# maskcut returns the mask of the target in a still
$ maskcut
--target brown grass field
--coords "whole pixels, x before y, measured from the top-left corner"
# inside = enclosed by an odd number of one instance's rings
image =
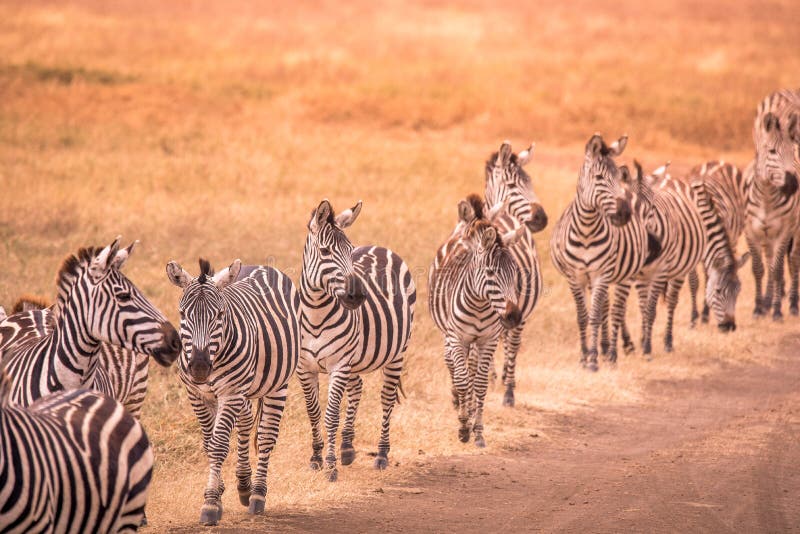
[[[72,3],[0,2],[0,300],[7,307],[24,291],[55,296],[53,279],[61,258],[81,246],[109,242],[119,234],[142,242],[125,271],[176,325],[178,292],[166,279],[164,265],[173,258],[195,273],[199,255],[221,268],[236,258],[275,265],[297,280],[309,212],[325,196],[340,210],[363,198],[363,214],[349,233],[354,243],[386,245],[406,258],[417,278],[418,304],[404,381],[407,398],[393,415],[391,469],[376,473],[367,454],[376,447],[380,414],[377,376],[368,379],[357,427],[357,461],[332,484],[308,469],[310,433],[299,386],[295,379],[270,469],[267,513],[314,510],[369,498],[384,484],[411,476],[421,459],[458,454],[496,454],[536,431],[542,413],[590,410],[593,405],[636,405],[650,379],[695,377],[726,366],[768,361],[784,334],[797,329],[796,318],[781,324],[752,321],[752,274],[744,269],[736,332],[726,337],[711,327],[688,330],[688,290],[679,306],[675,354],[664,355],[657,321],[654,362],[624,355],[616,368],[589,374],[580,369],[574,306],[564,280],[551,267],[548,250],[550,228],[572,196],[585,142],[596,130],[612,139],[626,132],[631,138],[622,160],[640,159],[649,170],[670,159],[676,174],[710,158],[725,158],[743,166],[753,157],[751,130],[756,103],[773,89],[800,86],[797,30],[800,8],[796,1],[666,1],[656,4],[629,1],[507,2],[500,7],[482,1],[275,2],[252,8],[250,2],[89,1]],[[456,203],[468,193],[483,191],[483,161],[507,137],[518,151],[534,140],[538,146],[529,170],[552,223],[537,239],[547,290],[527,328],[519,363],[516,410],[502,409],[500,386],[489,391],[485,452],[459,443],[439,334],[428,317],[425,273],[437,247],[455,223]],[[143,420],[156,449],[157,463],[148,506],[149,533],[196,525],[207,473],[198,427],[175,369],[154,368]],[[233,490],[233,460],[228,457],[223,525],[246,516]]]

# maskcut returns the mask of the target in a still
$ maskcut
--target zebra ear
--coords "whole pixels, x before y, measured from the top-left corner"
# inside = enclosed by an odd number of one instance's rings
[[[507,140],[501,144],[495,163],[496,166],[505,166],[510,159],[512,152],[512,148],[510,142]]]
[[[586,156],[594,158],[601,156],[606,149],[605,144],[601,136],[596,133],[590,139],[587,143],[585,148],[585,152]]]
[[[344,211],[337,216],[335,218],[336,225],[340,228],[344,229],[348,227],[353,224],[360,213],[363,201],[359,200],[356,205],[351,208]]]
[[[749,258],[750,260],[751,253],[748,251],[744,253],[737,259],[736,264],[736,266],[737,270],[744,266],[748,260]]]
[[[119,242],[122,236],[117,236],[115,240],[109,245],[100,251],[91,262],[88,269],[90,277],[94,280],[97,280],[102,277],[111,266],[111,261],[116,255],[119,249]]]
[[[505,247],[510,247],[516,244],[525,234],[525,226],[521,226],[515,230],[510,231],[505,233],[500,237]]]
[[[178,287],[185,289],[193,278],[175,261],[170,261],[166,267],[166,272],[169,280]]]
[[[497,233],[494,227],[488,226],[480,235],[480,244],[481,248],[485,250],[490,248],[496,241],[497,237]]]
[[[621,155],[625,148],[626,147],[628,138],[626,134],[622,136],[608,147],[609,153],[612,156],[617,156]]]
[[[324,199],[312,213],[311,219],[309,223],[308,228],[311,232],[316,234],[322,226],[329,218],[332,213],[332,207],[330,203],[327,199]]]
[[[133,250],[139,242],[138,239],[132,243],[126,248],[118,251],[111,261],[111,268],[118,270],[122,267],[129,257]]]
[[[667,174],[668,167],[670,166],[671,162],[672,161],[666,161],[665,164],[659,167],[652,172],[653,175],[658,176],[663,176]]]
[[[468,223],[475,219],[475,213],[473,208],[471,204],[466,200],[461,200],[458,205],[458,214],[459,220],[463,222]]]
[[[518,155],[518,162],[520,166],[525,166],[531,161],[535,147],[535,143],[532,142],[528,149],[521,151]]]
[[[620,180],[624,183],[628,185],[632,185],[632,176],[630,171],[626,164],[619,167],[620,175]]]
[[[213,281],[216,287],[221,290],[228,286],[237,280],[241,267],[241,259],[236,259],[230,266],[222,270],[213,277]]]

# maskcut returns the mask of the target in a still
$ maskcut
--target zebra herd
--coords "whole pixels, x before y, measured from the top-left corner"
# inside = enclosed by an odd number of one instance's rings
[[[311,467],[337,480],[336,442],[343,400],[346,408],[338,460],[345,466],[355,461],[355,421],[363,387],[362,374],[380,370],[384,376],[381,397],[383,416],[374,467],[387,468],[391,414],[397,401],[414,314],[416,288],[409,266],[394,252],[378,246],[354,246],[344,232],[360,216],[361,202],[337,215],[325,199],[310,214],[298,287],[287,275],[271,267],[234,263],[217,272],[202,258],[195,278],[174,261],[166,264],[167,279],[181,290],[179,333],[121,271],[137,243],[121,249],[119,237],[106,247],[84,248],[66,258],[56,276],[56,303],[23,298],[8,317],[0,307],[0,531],[114,532],[135,530],[146,521],[144,512],[154,453],[139,420],[146,391],[150,357],[165,367],[175,362],[201,429],[209,469],[199,523],[213,526],[222,519],[223,467],[235,428],[237,495],[252,515],[264,512],[269,462],[286,402],[289,380],[296,372],[304,394],[311,430]],[[743,172],[729,163],[714,161],[696,167],[683,177],[671,176],[666,165],[646,175],[636,160],[631,167],[618,162],[629,140],[624,136],[609,144],[597,133],[587,141],[574,197],[554,226],[550,243],[551,262],[567,280],[576,305],[581,365],[596,372],[600,353],[616,363],[619,337],[626,353],[635,349],[625,321],[626,300],[635,286],[642,315],[642,353],[650,357],[657,300],[663,296],[668,307],[664,351],[673,349],[674,312],[682,286],[688,275],[692,302],[691,324],[714,317],[723,332],[735,330],[735,303],[741,287],[738,272],[750,256],[756,287],[754,315],[780,319],[785,291],[784,262],[789,263],[789,311],[797,316],[800,269],[800,208],[797,191],[800,168],[800,91],[778,91],[760,103],[754,125],[755,159]],[[436,252],[428,277],[429,311],[444,340],[444,360],[451,377],[459,440],[485,447],[483,411],[497,346],[503,343],[503,405],[515,406],[516,364],[523,330],[543,292],[543,281],[534,236],[549,224],[525,167],[532,159],[534,145],[516,155],[506,141],[485,163],[485,195],[470,195],[458,204],[456,227]],[[324,426],[319,396],[319,373],[330,375]],[[698,265],[705,277],[702,312],[697,311]],[[255,475],[249,459],[249,440],[254,427],[257,456]],[[737,258],[736,243],[744,233],[750,251]]]

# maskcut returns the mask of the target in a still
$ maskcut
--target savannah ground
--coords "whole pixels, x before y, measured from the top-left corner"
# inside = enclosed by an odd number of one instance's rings
[[[641,530],[719,526],[699,519],[719,516],[723,528],[737,528],[735,508],[752,502],[732,492],[786,481],[777,494],[764,493],[767,512],[780,509],[784,522],[751,523],[765,530],[798,527],[800,512],[784,505],[800,498],[800,483],[792,475],[798,462],[781,460],[775,469],[747,471],[734,453],[765,465],[776,446],[770,435],[797,436],[795,317],[782,324],[751,320],[753,277],[745,267],[735,334],[724,335],[707,326],[688,331],[688,292],[681,295],[674,354],[664,354],[659,340],[652,363],[634,354],[592,375],[579,368],[574,306],[565,282],[550,266],[549,230],[572,196],[585,141],[597,130],[609,138],[630,134],[623,162],[637,158],[650,170],[670,159],[676,174],[708,159],[723,158],[744,166],[752,156],[751,124],[757,102],[775,88],[800,86],[796,2],[608,2],[604,0],[561,3],[404,2],[292,3],[253,7],[248,3],[85,2],[66,4],[3,1],[0,10],[0,301],[8,307],[22,292],[55,296],[54,275],[63,256],[87,244],[106,244],[119,234],[142,242],[126,268],[127,275],[177,324],[178,290],[167,282],[163,266],[174,258],[195,274],[199,255],[219,268],[240,257],[246,263],[270,263],[297,279],[310,209],[327,196],[340,211],[362,198],[365,209],[349,233],[355,244],[380,243],[403,255],[415,274],[419,302],[403,381],[407,397],[393,415],[391,468],[379,474],[371,468],[380,419],[378,377],[367,377],[357,428],[358,459],[332,484],[308,469],[310,434],[299,384],[295,380],[270,468],[266,517],[249,518],[235,496],[232,457],[226,462],[223,528],[323,528],[349,514],[376,519],[354,530],[390,529],[379,513],[412,498],[407,515],[429,517],[432,529],[447,530],[439,515],[461,522],[493,495],[507,504],[485,510],[485,518],[505,517],[533,494],[541,506],[529,509],[530,521],[509,526],[551,529],[577,526],[552,517],[601,517],[585,527],[619,529],[626,508],[674,511],[638,525]],[[528,169],[552,223],[536,238],[547,288],[525,334],[518,365],[517,408],[503,410],[499,385],[488,393],[485,451],[458,442],[440,336],[428,318],[425,273],[437,246],[454,225],[458,199],[483,189],[483,162],[504,138],[519,150],[536,141],[536,154]],[[153,367],[143,420],[158,456],[148,507],[149,533],[195,528],[207,472],[197,424],[174,370]],[[619,481],[622,492],[656,495],[652,500],[582,499],[556,490],[562,477],[604,485]],[[630,448],[665,454],[693,427],[709,438],[675,461],[642,461]],[[593,466],[623,464],[627,458],[653,469],[631,469],[635,485]],[[518,492],[502,477],[503,467],[527,473],[531,482]],[[672,498],[672,490],[694,478],[700,495]],[[445,492],[439,513],[421,507],[438,488]],[[761,392],[773,412],[734,408],[759,404]],[[467,526],[503,528],[504,523],[479,523],[477,514]],[[593,456],[572,454],[579,440]],[[791,438],[776,447],[791,455]],[[741,435],[732,420],[746,416]],[[738,387],[745,377],[763,377]]]

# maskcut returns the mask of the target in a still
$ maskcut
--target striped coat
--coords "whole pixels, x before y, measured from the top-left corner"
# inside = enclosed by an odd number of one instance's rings
[[[27,408],[11,403],[11,383],[6,374],[0,370],[0,503],[0,529],[4,532],[61,532],[80,533],[87,532],[108,533],[136,531],[142,521],[153,464],[153,453],[142,426],[117,402],[91,391],[77,390],[57,393],[41,399]]]
[[[200,275],[194,279],[174,261],[166,265],[169,281],[184,290],[180,302],[182,355],[179,359],[179,375],[201,427],[204,448],[209,460],[209,475],[200,516],[200,524],[216,525],[222,517],[221,495],[224,489],[221,473],[222,465],[227,456],[232,429],[237,428],[237,488],[241,502],[252,515],[264,512],[267,489],[267,474],[270,456],[276,442],[287,395],[288,383],[297,366],[300,344],[298,295],[293,283],[286,275],[268,266],[242,266],[239,259],[215,275],[207,261],[200,260]],[[255,425],[258,461],[254,480],[249,460],[249,438]],[[255,418],[252,412],[250,400],[257,402]]]

